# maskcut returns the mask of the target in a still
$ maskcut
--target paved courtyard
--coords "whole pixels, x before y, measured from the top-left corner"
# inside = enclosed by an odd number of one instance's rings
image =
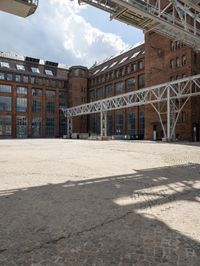
[[[30,140],[0,140],[0,265],[57,266],[85,265],[108,266],[114,265],[153,266],[200,266],[200,144],[185,143],[177,144],[125,141],[95,141],[52,139]]]

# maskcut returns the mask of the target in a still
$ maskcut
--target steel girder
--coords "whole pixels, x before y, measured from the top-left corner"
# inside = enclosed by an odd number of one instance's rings
[[[200,96],[200,75],[193,76],[170,82],[131,92],[104,99],[73,107],[70,108],[60,107],[64,114],[64,116],[68,118],[68,122],[69,132],[72,133],[72,117],[97,113],[101,113],[101,135],[106,137],[106,128],[107,112],[114,110],[145,105],[150,104],[154,109],[157,113],[162,126],[165,138],[169,140],[173,139],[175,132],[175,128],[181,111],[185,105],[192,96]],[[165,120],[167,122],[166,129],[164,124]]]
[[[152,30],[170,38],[183,41],[186,44],[192,47],[196,50],[200,50],[200,7],[199,5],[200,1],[192,0],[80,0],[80,2],[84,2],[93,6],[101,9],[110,13],[110,18],[118,20],[141,29],[145,32]]]

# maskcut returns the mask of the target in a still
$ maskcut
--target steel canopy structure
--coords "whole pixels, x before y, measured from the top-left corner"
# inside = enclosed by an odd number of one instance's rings
[[[110,18],[115,19],[143,30],[145,33],[152,30],[170,38],[174,39],[179,40],[192,47],[196,50],[200,50],[200,1],[194,0],[79,0],[79,3],[86,3],[110,13]]]
[[[68,135],[72,134],[72,118],[77,116],[98,113],[100,113],[101,131],[101,137],[107,136],[107,112],[120,109],[125,108],[140,106],[150,104],[154,109],[158,115],[163,131],[165,139],[169,141],[174,140],[175,134],[175,130],[179,115],[181,111],[186,104],[192,96],[200,96],[200,75],[193,76],[147,88],[136,91],[131,92],[108,98],[69,108],[62,107],[61,109],[68,121]]]
[[[38,6],[39,0],[1,0],[0,3],[0,10],[5,12],[13,14],[21,17],[25,17],[29,16],[35,12]]]

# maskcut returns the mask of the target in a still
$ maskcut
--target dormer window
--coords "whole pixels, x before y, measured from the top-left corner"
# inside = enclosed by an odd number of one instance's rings
[[[51,76],[53,76],[53,72],[50,70],[45,69],[45,74]]]
[[[0,62],[1,67],[4,68],[10,68],[9,63],[5,62]]]
[[[17,64],[16,66],[17,70],[25,71],[25,66],[23,65],[19,65]]]
[[[34,73],[40,73],[40,70],[39,69],[35,67],[31,67],[31,71]]]

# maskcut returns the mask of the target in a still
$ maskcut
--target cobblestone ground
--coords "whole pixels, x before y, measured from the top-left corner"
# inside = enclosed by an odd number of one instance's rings
[[[100,142],[96,141],[54,140],[0,140],[0,265],[63,266],[95,265],[100,266],[123,265],[144,266],[200,266],[200,145],[191,143],[173,144],[148,142],[112,141]]]

